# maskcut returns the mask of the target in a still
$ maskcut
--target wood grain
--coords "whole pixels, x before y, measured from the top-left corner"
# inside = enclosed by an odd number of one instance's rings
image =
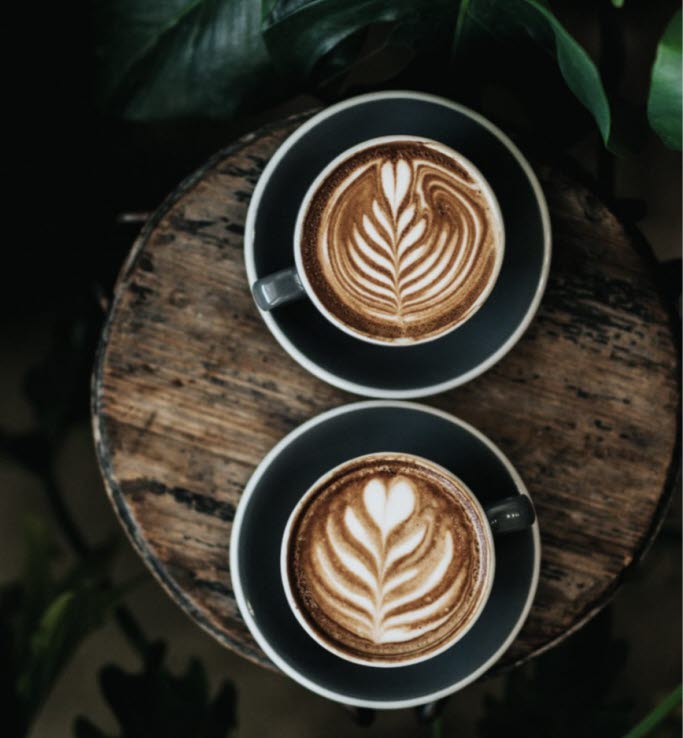
[[[109,496],[135,547],[176,602],[222,643],[255,662],[274,668],[252,639],[238,613],[230,582],[228,555],[232,519],[243,488],[256,465],[276,441],[310,416],[355,398],[311,377],[278,346],[261,320],[249,294],[243,262],[243,229],[249,197],[262,169],[283,138],[301,122],[301,116],[250,135],[219,154],[177,189],[151,219],[134,245],[117,284],[115,299],[103,336],[93,381],[93,421],[97,450]],[[604,606],[654,537],[666,506],[678,453],[678,353],[671,320],[655,289],[652,259],[638,235],[626,231],[614,214],[585,187],[556,167],[540,166],[538,172],[548,199],[553,224],[554,254],[548,289],[538,315],[518,346],[490,371],[465,386],[426,400],[476,425],[504,450],[525,480],[538,508],[543,544],[540,588],[527,624],[500,664],[502,668],[526,659],[560,641]]]

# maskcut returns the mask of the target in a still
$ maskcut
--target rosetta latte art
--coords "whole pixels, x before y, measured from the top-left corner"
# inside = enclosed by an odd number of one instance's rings
[[[422,523],[417,529],[390,541],[390,534],[415,511],[415,495],[409,481],[399,478],[386,487],[380,480],[374,479],[367,483],[363,497],[366,511],[374,525],[370,529],[356,514],[352,506],[346,507],[343,520],[345,531],[338,531],[332,520],[328,520],[326,543],[316,546],[317,562],[324,576],[317,595],[331,608],[338,610],[342,618],[352,622],[357,634],[376,643],[405,641],[414,638],[416,621],[420,622],[422,631],[435,629],[450,616],[450,610],[461,593],[463,572],[458,572],[443,593],[428,598],[429,593],[438,589],[453,561],[454,552],[453,539],[450,531],[445,531],[440,540],[433,540],[435,526]],[[421,545],[438,548],[438,555],[428,564],[419,560],[406,567],[400,564]],[[352,536],[370,557],[372,566],[365,565],[366,557],[344,543]],[[344,581],[356,577],[363,586],[349,587]],[[345,570],[337,577],[336,567]]]
[[[325,306],[353,330],[385,340],[417,339],[440,333],[468,317],[493,275],[499,241],[498,229],[479,184],[468,171],[438,149],[421,142],[393,142],[366,149],[340,165],[321,186],[310,207],[306,225],[307,271],[314,290]]]
[[[466,623],[477,601],[482,575],[478,538],[463,509],[448,492],[437,493],[428,477],[416,476],[409,467],[401,473],[368,470],[352,473],[337,488],[336,493],[323,498],[299,534],[298,578],[311,622],[346,650],[366,658],[389,661],[424,653],[435,648]],[[310,545],[301,546],[303,540],[310,541]]]

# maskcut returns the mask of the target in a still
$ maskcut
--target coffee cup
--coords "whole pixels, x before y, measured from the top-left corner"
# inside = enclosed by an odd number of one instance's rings
[[[269,451],[252,474],[236,510],[231,532],[230,555],[231,581],[240,612],[255,641],[277,668],[306,688],[344,704],[367,708],[394,709],[411,707],[438,700],[470,684],[488,670],[502,657],[525,624],[536,593],[540,571],[541,547],[538,521],[509,535],[500,535],[508,524],[518,523],[534,511],[522,478],[501,450],[487,437],[465,421],[429,406],[395,401],[364,401],[331,409],[294,429]],[[321,644],[299,621],[285,590],[289,578],[282,568],[282,543],[294,535],[290,520],[303,497],[313,499],[313,489],[334,470],[352,460],[389,452],[434,463],[452,472],[475,495],[487,514],[495,546],[495,575],[485,606],[467,634],[442,653],[397,668],[380,668],[341,657]],[[528,498],[508,508],[507,498]]]
[[[300,204],[294,232],[293,266],[257,280],[251,289],[259,309],[269,311],[306,296],[336,328],[363,341],[386,346],[413,346],[443,337],[463,325],[480,309],[494,288],[503,260],[505,241],[502,215],[494,192],[475,165],[455,150],[431,139],[407,136],[384,136],[355,145],[332,160],[313,181]]]
[[[287,601],[300,626],[322,647],[349,662],[376,667],[400,667],[425,661],[450,648],[474,626],[488,601],[495,575],[494,535],[527,529],[535,522],[534,508],[527,496],[519,495],[501,500],[485,509],[463,481],[445,468],[425,458],[411,454],[386,452],[362,455],[345,462],[325,473],[305,492],[291,512],[283,534],[280,552],[280,573]]]

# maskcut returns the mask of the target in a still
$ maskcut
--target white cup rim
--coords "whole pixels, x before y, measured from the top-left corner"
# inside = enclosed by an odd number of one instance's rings
[[[504,222],[498,199],[488,181],[474,163],[457,150],[436,140],[421,136],[396,134],[376,137],[360,142],[340,153],[321,170],[310,185],[298,208],[294,232],[294,257],[297,273],[308,297],[323,316],[338,329],[359,340],[384,347],[401,348],[412,347],[429,343],[442,338],[466,324],[478,311],[484,305],[494,288],[502,267],[505,250],[505,233]],[[364,334],[351,328],[336,317],[320,300],[311,284],[303,264],[301,250],[303,223],[311,201],[320,186],[331,172],[339,165],[363,149],[376,145],[403,141],[420,142],[439,150],[460,164],[473,175],[487,202],[496,231],[496,258],[493,271],[485,287],[465,317],[453,325],[435,334],[413,340],[404,339],[392,340],[385,340]]]
[[[494,537],[485,510],[470,488],[453,472],[425,457],[410,453],[391,451],[367,453],[348,459],[322,474],[301,496],[292,510],[284,530],[280,550],[280,574],[287,601],[294,616],[310,637],[321,646],[335,655],[347,661],[361,665],[382,668],[398,668],[421,663],[437,656],[450,648],[465,636],[476,623],[488,602],[494,582],[496,561]],[[394,457],[398,456],[415,460],[422,464],[433,468],[446,477],[454,480],[456,485],[474,507],[486,541],[486,580],[481,590],[475,611],[466,626],[459,631],[451,638],[429,653],[397,662],[386,662],[354,657],[328,643],[319,636],[307,621],[296,602],[289,577],[288,556],[290,539],[292,528],[302,507],[320,485],[345,466],[376,456]]]
[[[254,189],[247,211],[244,240],[244,255],[248,284],[252,287],[260,276],[257,269],[255,248],[257,217],[266,188],[273,174],[292,147],[322,122],[342,111],[370,102],[405,99],[438,105],[467,117],[495,137],[514,159],[528,181],[539,210],[543,242],[543,258],[539,275],[528,305],[520,321],[507,337],[488,357],[464,372],[432,384],[423,384],[398,390],[351,379],[331,371],[310,357],[293,342],[270,312],[259,310],[262,319],[280,346],[296,361],[314,376],[342,390],[370,398],[390,400],[414,400],[449,390],[462,385],[481,375],[499,361],[517,344],[536,314],[546,287],[550,268],[552,247],[550,217],[546,200],[538,178],[527,160],[509,136],[485,117],[466,106],[444,97],[405,89],[397,89],[363,94],[341,101],[318,112],[296,128],[282,143],[267,163]]]
[[[291,444],[317,426],[342,415],[368,409],[391,408],[410,409],[428,414],[466,430],[480,441],[497,457],[508,473],[519,493],[528,497],[529,493],[519,473],[505,454],[491,439],[469,423],[445,411],[420,403],[395,400],[363,400],[336,407],[311,418],[297,427],[275,444],[256,467],[243,492],[234,517],[231,534],[229,563],[233,589],[239,610],[255,640],[271,661],[285,674],[306,688],[323,697],[345,704],[374,709],[399,709],[413,707],[445,697],[463,688],[481,676],[497,662],[516,638],[528,616],[537,591],[540,576],[541,544],[538,519],[530,528],[533,545],[533,564],[526,598],[515,623],[507,632],[495,652],[466,676],[440,689],[410,697],[379,699],[355,696],[321,684],[303,669],[290,663],[262,632],[242,581],[240,570],[240,543],[242,526],[251,499],[271,465]]]

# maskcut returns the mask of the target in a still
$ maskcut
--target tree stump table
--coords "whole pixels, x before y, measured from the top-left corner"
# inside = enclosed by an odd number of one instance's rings
[[[299,116],[247,136],[214,157],[169,197],[141,232],[121,273],[101,344],[93,382],[93,423],[98,456],[110,499],[132,543],[173,599],[218,641],[258,664],[274,668],[250,635],[238,611],[231,586],[228,556],[232,519],[245,483],[266,452],[284,435],[315,414],[355,398],[310,376],[281,349],[262,322],[249,293],[243,262],[243,228],[250,194],[265,164],[284,138],[306,117]],[[584,186],[555,166],[536,167],[550,205],[555,249],[548,288],[537,316],[519,344],[491,370],[463,387],[426,399],[426,403],[454,413],[482,430],[507,454],[525,481],[537,507],[543,545],[540,584],[529,619],[498,667],[519,663],[563,640],[603,607],[654,538],[670,497],[678,454],[678,351],[672,319],[655,288],[654,261],[638,234],[628,232],[611,211]]]

